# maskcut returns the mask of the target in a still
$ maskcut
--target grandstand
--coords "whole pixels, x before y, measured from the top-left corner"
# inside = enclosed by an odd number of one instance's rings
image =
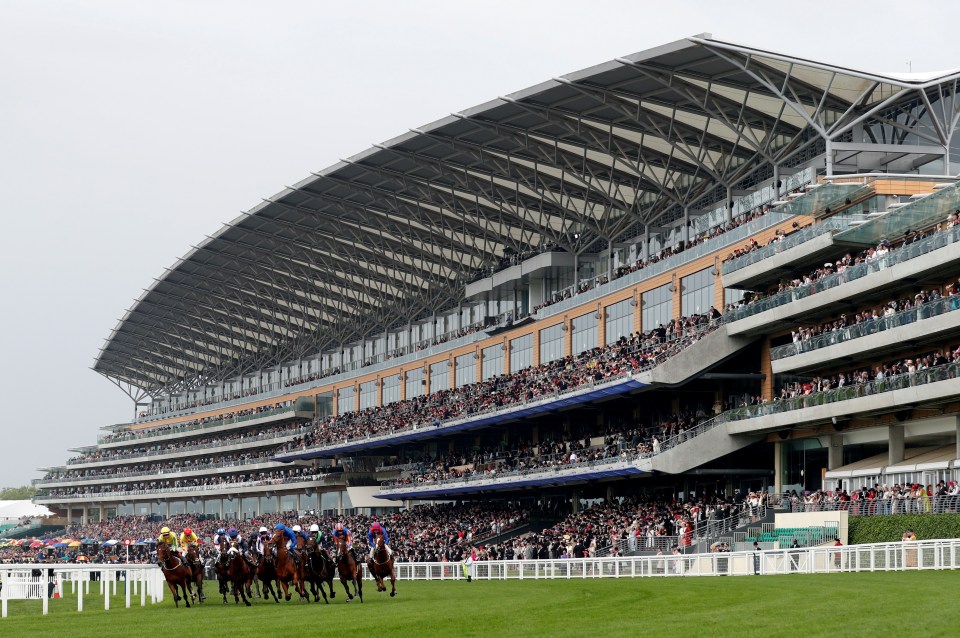
[[[152,284],[112,330],[93,368],[129,396],[134,406],[130,422],[105,426],[102,436],[36,482],[37,498],[65,525],[93,525],[124,516],[247,521],[286,511],[318,517],[391,515],[423,503],[447,502],[533,512],[548,535],[509,544],[510,551],[533,554],[571,532],[594,536],[594,552],[665,549],[658,535],[689,546],[727,535],[735,541],[823,543],[836,533],[829,525],[775,527],[764,511],[772,496],[794,492],[794,507],[857,499],[942,503],[952,511],[960,476],[960,263],[960,189],[951,160],[960,107],[959,71],[925,76],[880,75],[724,42],[702,34],[557,78],[413,130],[312,175],[267,199],[197,246]],[[534,529],[529,522],[490,535],[498,544]],[[632,525],[646,516],[658,524]]]

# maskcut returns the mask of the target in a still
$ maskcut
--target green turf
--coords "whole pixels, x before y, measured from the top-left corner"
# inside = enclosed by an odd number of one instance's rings
[[[156,635],[164,638],[219,636],[231,638],[302,635],[317,636],[371,635],[440,637],[485,636],[574,636],[674,635],[678,632],[715,636],[780,636],[955,636],[960,622],[960,609],[951,606],[949,596],[960,573],[928,571],[921,572],[741,577],[662,578],[589,580],[400,582],[394,600],[368,586],[364,602],[344,603],[341,590],[332,604],[255,602],[250,609],[220,602],[214,582],[207,590],[214,592],[203,606],[175,609],[169,597],[160,605],[125,609],[122,593],[111,601],[112,610],[104,612],[102,596],[93,593],[84,599],[86,610],[77,614],[74,596],[51,601],[49,617],[40,616],[40,601],[10,601],[10,617],[0,620],[1,636],[60,636],[67,638]],[[927,601],[929,612],[906,611],[917,601]]]

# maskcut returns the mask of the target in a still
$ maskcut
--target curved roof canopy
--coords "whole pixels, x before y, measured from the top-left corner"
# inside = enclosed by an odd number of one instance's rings
[[[773,166],[798,167],[823,154],[827,144],[872,144],[889,152],[893,145],[943,155],[958,116],[957,72],[921,77],[883,76],[800,59],[715,40],[704,34],[595,66],[492,101],[422,127],[342,161],[287,188],[224,227],[167,270],[122,318],[97,356],[94,369],[114,381],[153,394],[209,383],[382,333],[432,311],[456,306],[471,275],[505,255],[553,243],[575,253],[595,252],[645,231],[668,227],[687,212],[693,216],[773,175]]]

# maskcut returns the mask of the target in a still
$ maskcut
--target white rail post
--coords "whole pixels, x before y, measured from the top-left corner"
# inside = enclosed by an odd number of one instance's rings
[[[109,611],[110,605],[110,599],[111,595],[110,582],[105,580],[106,575],[110,573],[102,570],[100,573],[101,584],[101,588],[104,594],[104,609]]]
[[[7,576],[8,572],[4,571],[0,571],[0,585],[2,585],[2,591],[0,591],[0,617],[5,618],[8,616],[8,608],[9,584]]]
[[[83,602],[84,588],[82,582],[78,589],[77,594],[77,605],[78,603],[77,611],[82,613],[83,609]],[[79,577],[79,572],[77,572],[77,576]]]
[[[43,575],[40,578],[41,586],[42,608],[42,615],[48,615],[49,607],[49,587],[50,583],[49,578],[49,572],[46,570],[41,570],[42,574],[46,575],[45,579]]]
[[[124,573],[124,583],[125,603],[125,607],[129,609],[131,606],[131,600],[130,577],[130,571],[128,568]]]
[[[140,603],[141,607],[145,607],[146,603],[146,591],[145,582],[146,570],[141,569],[137,571],[137,580],[139,589],[140,597]]]

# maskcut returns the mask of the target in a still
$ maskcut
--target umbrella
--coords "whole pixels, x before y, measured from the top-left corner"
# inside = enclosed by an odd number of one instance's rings
[[[29,548],[32,549],[36,549],[40,548],[44,546],[43,542],[38,540],[36,540],[31,543],[30,542]]]
[[[110,546],[117,545],[119,541],[113,539],[109,540],[108,540],[103,543],[104,546]]]
[[[74,540],[69,543],[68,542],[68,547],[73,548],[80,547],[82,542]]]
[[[83,555],[76,557],[77,562],[85,562],[89,560],[86,556],[81,556]]]
[[[18,542],[23,547],[29,547],[32,542],[34,542],[34,539],[26,539]]]
[[[51,546],[54,548],[59,548],[68,547],[67,543],[62,542],[58,542]]]
[[[99,541],[98,541],[94,539],[86,538],[87,539],[82,539],[80,542],[85,545],[90,544],[99,544]]]

